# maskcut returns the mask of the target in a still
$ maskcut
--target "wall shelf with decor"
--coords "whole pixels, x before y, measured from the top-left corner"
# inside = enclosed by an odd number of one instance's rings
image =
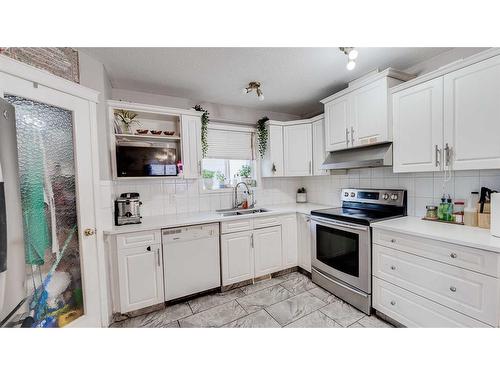
[[[199,134],[201,130],[201,113],[194,110],[187,110],[112,100],[108,101],[109,115],[110,143],[113,179],[118,180],[131,179],[170,178],[197,178],[200,172],[198,166],[201,157],[197,156],[201,147]]]

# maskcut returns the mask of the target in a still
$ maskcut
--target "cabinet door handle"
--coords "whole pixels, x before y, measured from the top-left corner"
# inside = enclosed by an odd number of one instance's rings
[[[391,239],[390,241],[391,243],[395,243],[396,241],[396,239]]]
[[[254,236],[252,232],[251,239],[251,247],[254,248]]]
[[[158,267],[161,267],[160,260],[160,251],[158,248],[156,252],[157,257],[157,261]]]
[[[455,288],[457,287],[451,286],[450,289],[451,292],[456,292],[457,289]]]
[[[445,166],[448,166],[450,164],[451,154],[451,149],[448,143],[447,142],[444,149],[445,151]]]
[[[390,300],[390,304],[393,306],[396,305],[396,301],[392,300],[391,302]]]
[[[346,145],[348,148],[349,144],[349,130],[346,126]]]
[[[201,175],[201,159],[198,163],[198,174]]]
[[[148,251],[151,251],[151,246],[149,246],[145,249]]]
[[[312,174],[312,161],[309,161],[309,174]]]
[[[438,145],[435,145],[435,166],[438,167],[440,166],[440,151]]]
[[[355,145],[354,144],[354,129],[351,125],[351,146]]]
[[[450,257],[455,259],[456,257],[457,259],[457,254],[456,253],[452,253],[451,252]]]
[[[390,268],[392,270],[396,270],[396,268],[393,264]]]

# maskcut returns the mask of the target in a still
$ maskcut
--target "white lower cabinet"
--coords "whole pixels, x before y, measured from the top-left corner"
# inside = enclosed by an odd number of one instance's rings
[[[289,214],[281,217],[281,236],[283,257],[282,264],[283,269],[294,267],[298,265],[298,243],[297,218],[296,214]]]
[[[120,306],[120,311],[124,313],[164,302],[164,295],[161,244],[152,244],[135,247],[120,249],[117,251]]]
[[[310,215],[299,214],[297,219],[298,223],[298,244],[299,254],[298,265],[303,269],[311,273],[311,243],[310,220]]]
[[[223,234],[221,237],[221,252],[222,274],[222,285],[225,286],[250,279],[254,278],[254,250],[252,244],[252,239],[253,231],[244,231],[227,234]]]
[[[254,230],[252,236],[252,243],[254,251],[254,263],[255,261],[254,277],[260,277],[278,271],[282,269],[282,245],[281,234],[282,236],[281,226],[274,226],[272,227]]]
[[[483,265],[483,259],[487,259],[494,267],[498,262],[498,254],[479,249],[467,249],[463,246],[422,238],[418,236],[398,233],[374,228],[373,245],[373,307],[406,326],[443,327],[466,326],[498,326],[500,315],[500,279],[491,267]],[[490,275],[484,274],[489,271]]]

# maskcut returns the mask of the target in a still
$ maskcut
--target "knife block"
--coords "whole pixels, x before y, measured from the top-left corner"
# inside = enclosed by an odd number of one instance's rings
[[[478,227],[486,229],[490,229],[491,223],[491,214],[489,213],[478,213]]]

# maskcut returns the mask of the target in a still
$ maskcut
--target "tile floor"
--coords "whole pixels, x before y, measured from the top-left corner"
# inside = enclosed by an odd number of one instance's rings
[[[341,327],[360,328],[388,328],[393,326],[372,315],[368,316],[316,285],[306,276],[297,272],[261,281],[254,284],[225,292],[203,296],[150,313],[115,323],[110,327],[163,327],[167,328],[190,327],[271,328],[287,327],[294,328],[337,328]]]

